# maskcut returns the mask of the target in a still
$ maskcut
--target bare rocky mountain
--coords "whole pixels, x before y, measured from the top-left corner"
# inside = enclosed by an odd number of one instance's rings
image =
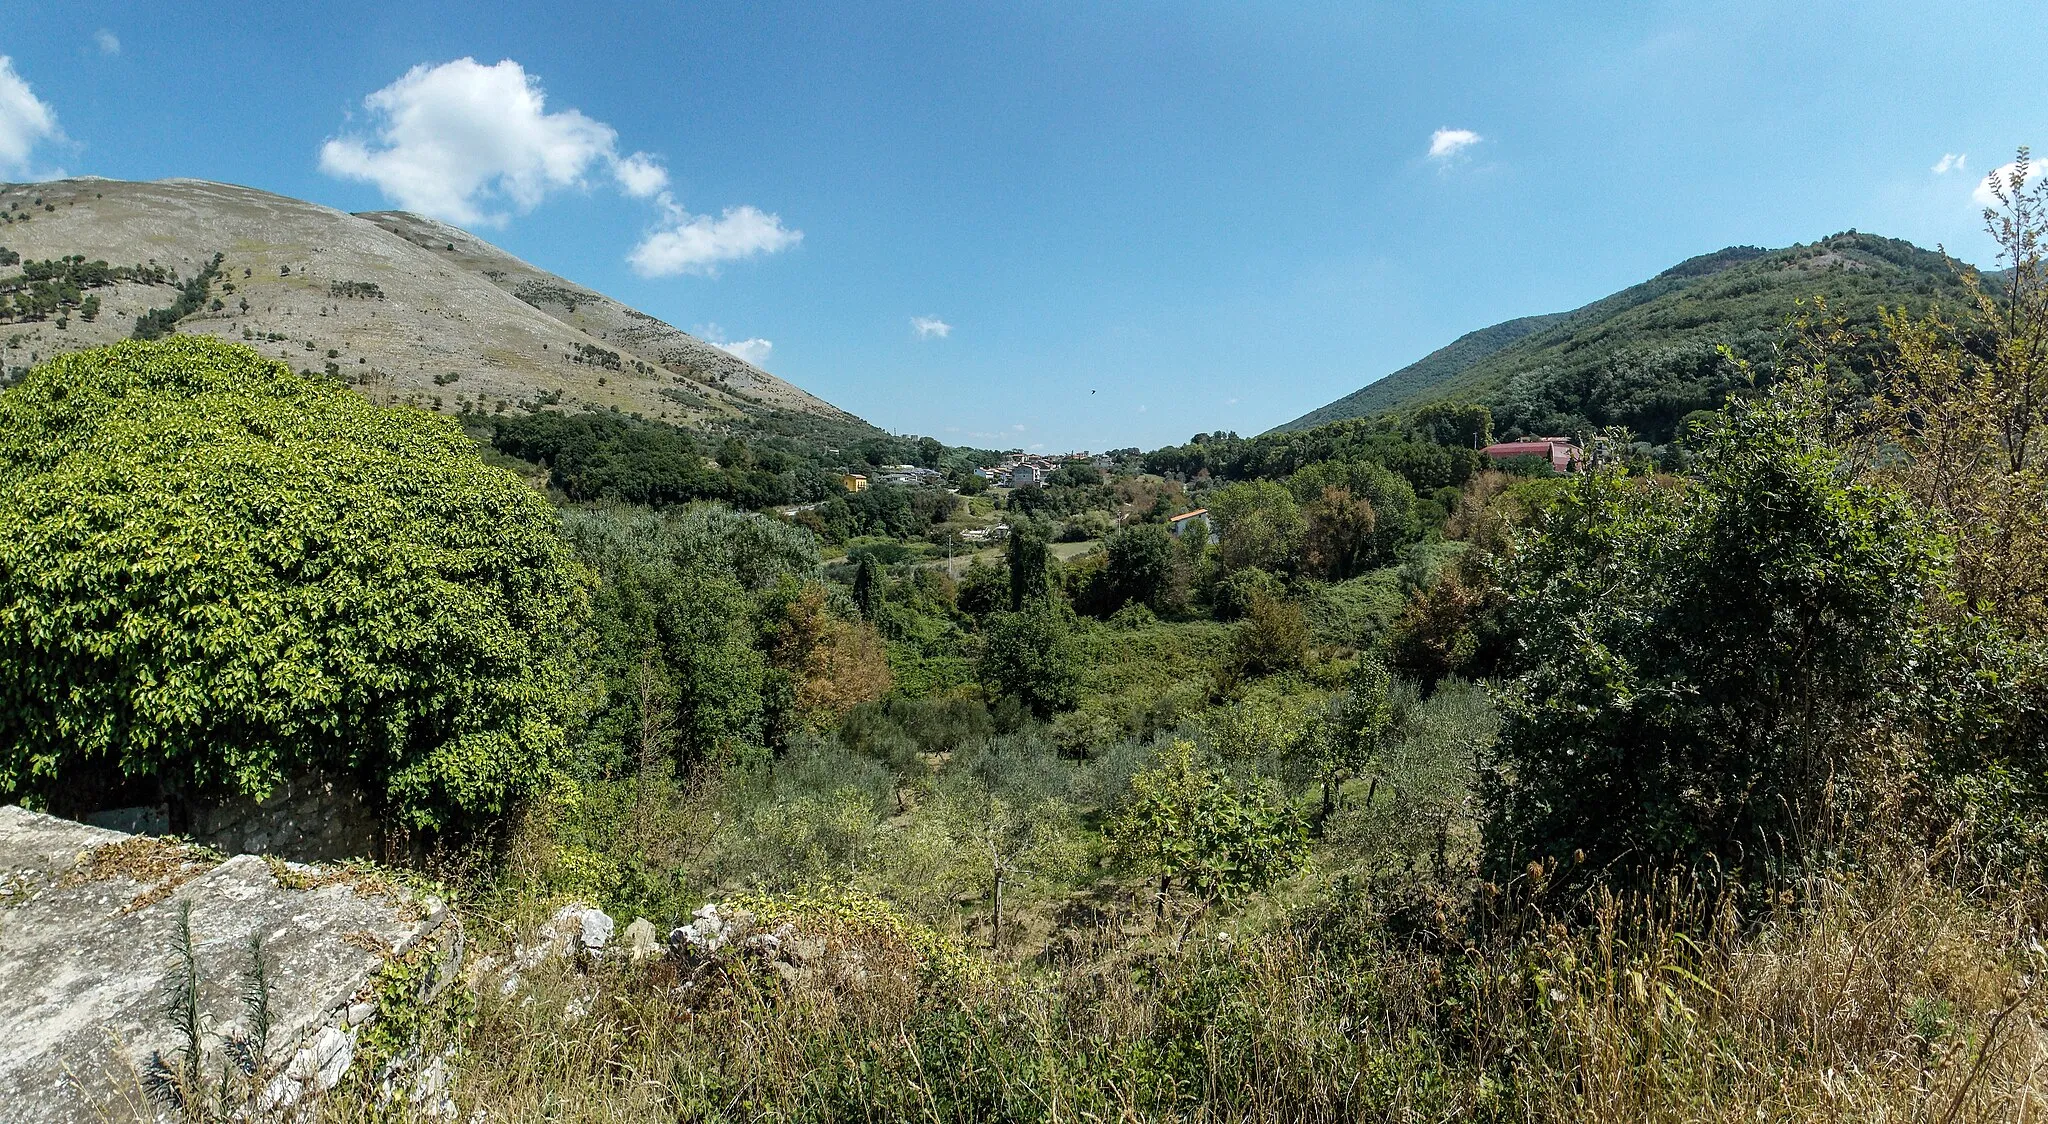
[[[526,404],[615,408],[685,424],[715,423],[781,410],[858,423],[851,414],[666,323],[522,261],[459,229],[403,211],[354,215],[255,189],[195,180],[133,182],[85,178],[0,186],[0,245],[29,262],[77,256],[118,266],[156,266],[175,273],[178,280],[125,280],[90,291],[101,299],[97,316],[0,317],[0,363],[10,370],[62,352],[127,338],[141,314],[177,301],[180,283],[201,273],[218,253],[222,261],[204,307],[179,321],[176,330],[247,342],[298,369],[331,372],[378,402],[408,402],[445,411],[505,412]]]

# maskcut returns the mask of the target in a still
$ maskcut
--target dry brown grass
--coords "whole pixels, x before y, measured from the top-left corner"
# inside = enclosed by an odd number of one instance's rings
[[[1877,873],[1812,878],[1798,893],[1745,910],[1670,885],[1651,896],[1601,898],[1569,923],[1529,912],[1477,939],[1463,925],[1403,927],[1362,895],[1237,940],[1216,925],[1178,949],[1134,926],[1107,924],[1068,934],[1056,963],[930,974],[912,946],[852,929],[834,934],[833,968],[793,977],[764,970],[734,970],[686,996],[672,966],[555,966],[512,997],[487,993],[458,1065],[458,1102],[497,1121],[802,1120],[1575,1121],[2026,1121],[2044,1113],[2041,954],[2031,938],[2044,901],[2029,888],[1988,899],[1953,888],[1923,864],[1903,863]],[[364,1101],[331,1104],[333,1119],[364,1119]]]

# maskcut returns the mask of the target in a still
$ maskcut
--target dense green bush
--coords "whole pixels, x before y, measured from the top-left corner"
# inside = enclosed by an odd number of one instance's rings
[[[1733,405],[1708,432],[1700,477],[1687,486],[1661,487],[1610,467],[1582,476],[1524,562],[1512,619],[1524,652],[1524,671],[1506,693],[1501,777],[1490,795],[1489,862],[1493,873],[1507,875],[1532,860],[1583,855],[1586,864],[1644,872],[1687,861],[1767,880],[1797,866],[1827,818],[1851,807],[1874,729],[1883,729],[1896,709],[1890,676],[1909,650],[1928,554],[1900,500],[1857,481],[1820,433],[1821,385],[1801,380],[1757,401]]]
[[[978,675],[989,697],[1012,697],[1040,718],[1075,705],[1084,672],[1075,639],[1073,613],[1062,601],[1041,599],[1028,602],[1021,610],[994,614],[984,627],[983,647],[978,664]]]
[[[420,410],[378,408],[351,392],[300,376],[240,345],[181,336],[68,355],[41,365],[0,397],[0,795],[48,798],[125,778],[149,778],[171,794],[260,793],[312,766],[355,773],[405,821],[424,827],[501,811],[557,762],[572,694],[571,639],[584,615],[583,575],[558,536],[552,508],[512,474],[485,466],[455,424]]]

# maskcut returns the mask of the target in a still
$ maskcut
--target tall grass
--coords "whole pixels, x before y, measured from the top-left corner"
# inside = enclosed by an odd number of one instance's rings
[[[457,1100],[497,1121],[1107,1121],[1498,1120],[1502,1121],[2029,1120],[2048,1110],[2038,973],[2048,968],[2033,937],[2045,900],[2032,886],[1987,901],[1948,884],[1927,861],[1900,861],[1880,869],[1813,875],[1798,891],[1747,905],[1672,881],[1651,894],[1578,900],[1555,915],[1527,906],[1483,921],[1460,914],[1457,895],[1381,897],[1332,888],[1263,931],[1239,935],[1219,922],[1179,949],[1148,930],[1144,910],[1102,912],[1036,960],[1010,965],[961,954],[940,964],[890,930],[830,930],[832,967],[796,976],[734,964],[710,989],[680,990],[674,966],[555,966],[515,996],[489,992],[460,1057]],[[333,1103],[334,1119],[359,1119],[364,1104]]]

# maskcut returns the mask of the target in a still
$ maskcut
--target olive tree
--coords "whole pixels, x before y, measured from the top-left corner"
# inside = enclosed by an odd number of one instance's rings
[[[264,793],[313,767],[355,775],[399,820],[416,827],[446,826],[499,812],[557,765],[575,692],[575,644],[585,604],[584,575],[557,534],[552,507],[511,473],[484,465],[456,423],[421,410],[376,407],[359,396],[213,338],[180,336],[66,355],[42,364],[0,396],[0,797],[63,801],[94,785],[146,782],[175,797]]]

